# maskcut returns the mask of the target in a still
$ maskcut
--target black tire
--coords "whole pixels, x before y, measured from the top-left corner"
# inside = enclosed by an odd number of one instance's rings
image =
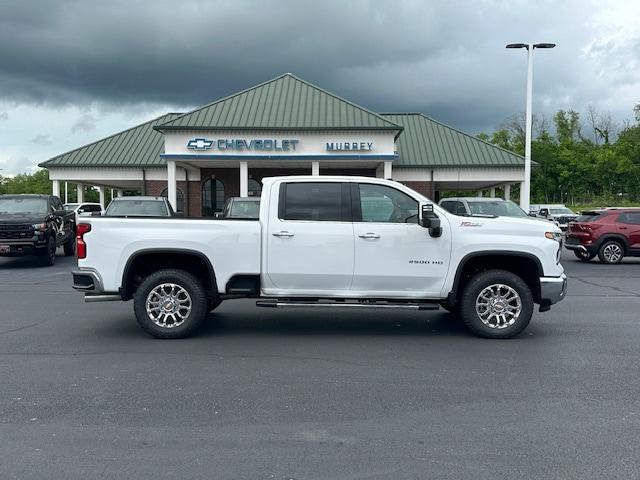
[[[533,296],[528,286],[523,279],[511,272],[502,270],[489,270],[477,274],[465,285],[460,301],[460,315],[466,327],[478,336],[486,338],[501,339],[511,338],[521,333],[528,325],[532,317],[534,305]],[[481,292],[494,285],[505,285],[517,294],[514,298],[519,298],[520,304],[520,313],[511,324],[499,328],[485,324],[479,315],[476,306],[476,302],[479,298]],[[505,289],[500,289],[501,292],[510,293]],[[504,303],[498,306],[504,307]],[[491,317],[488,321],[491,325]]]
[[[52,266],[55,264],[56,256],[56,251],[57,249],[55,239],[52,235],[51,237],[50,235],[47,247],[41,255],[40,260],[41,265],[46,266]]]
[[[158,271],[148,276],[134,293],[134,311],[139,325],[148,333],[157,338],[168,339],[183,338],[195,332],[201,325],[208,310],[207,296],[199,280],[191,274],[182,270],[172,269]],[[173,284],[186,291],[190,300],[191,310],[187,313],[183,313],[184,317],[179,325],[175,326],[168,324],[164,326],[158,324],[147,312],[146,303],[151,291],[163,284]]]
[[[63,247],[65,256],[74,256],[76,247],[76,242],[75,235],[71,235],[69,239],[65,242]]]
[[[577,250],[573,252],[576,257],[581,261],[584,262],[588,262],[593,259],[596,255],[583,251],[579,251]]]
[[[617,264],[621,262],[624,256],[625,252],[624,246],[619,242],[615,240],[608,240],[603,242],[598,251],[598,256],[601,262],[607,264]]]

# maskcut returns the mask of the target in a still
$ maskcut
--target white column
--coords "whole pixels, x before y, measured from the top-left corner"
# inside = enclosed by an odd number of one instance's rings
[[[240,197],[248,197],[248,163],[245,161],[240,161]]]
[[[490,197],[492,197],[492,198],[496,196],[496,189],[495,187],[491,187],[490,190]]]
[[[383,176],[384,174],[384,179],[391,179],[392,177],[392,161],[385,161],[384,164],[384,171]]]
[[[313,161],[312,164],[312,176],[319,176],[320,174],[319,165],[319,161]]]
[[[525,210],[525,204],[527,209],[526,208],[525,212],[528,212],[528,201],[527,194],[524,187],[524,182],[520,182],[522,183],[519,183],[520,189],[520,207]]]
[[[65,181],[65,196],[64,194],[65,200],[65,204],[68,203],[69,203],[68,198],[68,183],[69,182]]]
[[[512,184],[508,183],[504,185],[504,199],[506,200],[510,200],[511,189],[511,185]]]
[[[55,197],[56,196],[60,197],[60,181],[58,180],[53,180],[52,183],[52,193]]]
[[[479,190],[477,193],[477,197],[483,197],[483,190]]]
[[[168,200],[172,207],[174,211],[177,211],[177,195],[176,172],[176,167],[175,160],[167,160],[167,182],[168,196]]]
[[[98,187],[99,193],[99,202],[103,208],[105,207],[106,195],[106,187],[104,186],[100,186]]]
[[[81,203],[84,202],[84,184],[79,183],[76,185],[77,193],[77,203]]]
[[[117,197],[121,197],[124,196],[123,190],[121,189],[117,189]]]

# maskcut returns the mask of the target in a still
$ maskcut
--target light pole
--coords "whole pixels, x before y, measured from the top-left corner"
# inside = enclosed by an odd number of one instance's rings
[[[530,43],[514,43],[512,44],[507,44],[505,48],[525,48],[527,51],[528,62],[527,81],[526,109],[525,118],[525,170],[524,181],[521,188],[520,195],[520,206],[525,212],[529,212],[531,181],[531,148],[532,126],[532,90],[533,68],[533,50],[537,48],[554,48],[557,44],[549,43],[538,43],[534,44]]]

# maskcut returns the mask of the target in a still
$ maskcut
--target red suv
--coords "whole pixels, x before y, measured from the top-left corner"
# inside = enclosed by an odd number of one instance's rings
[[[565,247],[573,252],[580,260],[588,262],[597,255],[602,263],[617,264],[626,256],[640,256],[640,208],[610,208],[598,210],[582,212],[575,222],[570,224],[566,237]]]

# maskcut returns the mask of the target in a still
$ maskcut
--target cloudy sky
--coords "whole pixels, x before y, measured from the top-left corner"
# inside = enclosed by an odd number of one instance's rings
[[[631,118],[633,105],[640,102],[640,5],[637,0],[602,1],[572,0],[557,1],[491,0],[458,1],[304,0],[155,1],[117,0],[103,1],[27,0],[0,0],[0,174],[30,171],[40,161],[170,111],[185,111],[288,71],[377,112],[419,111],[473,134],[495,129],[524,108],[526,60],[524,50],[505,50],[508,42],[556,42],[556,49],[536,51],[534,75],[534,111],[550,117],[556,110],[572,108],[584,113],[590,104],[620,123]]]

